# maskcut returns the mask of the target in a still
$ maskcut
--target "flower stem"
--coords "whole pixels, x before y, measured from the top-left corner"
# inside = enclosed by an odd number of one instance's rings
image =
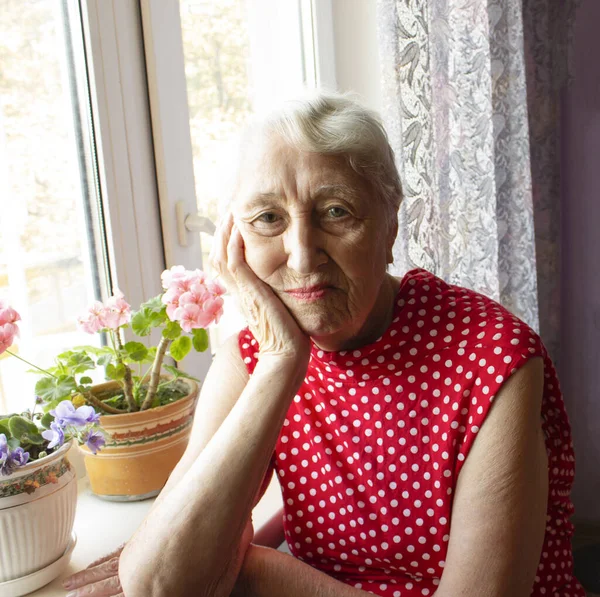
[[[156,394],[160,379],[160,374],[163,360],[171,340],[164,337],[161,337],[157,350],[152,368],[150,380],[147,393],[141,408],[142,411],[150,408]]]
[[[45,374],[55,378],[58,377],[48,371],[41,368],[28,361],[22,357],[11,351],[7,349],[6,352],[32,367],[44,373]]]
[[[133,396],[133,386],[132,375],[130,367],[123,362],[120,351],[124,348],[120,337],[120,332],[118,329],[114,332],[117,348],[117,361],[124,366],[125,370],[124,377],[124,392],[128,407],[128,412],[134,412],[138,410],[138,407]]]
[[[85,395],[86,400],[99,409],[111,414],[124,414],[128,412],[123,410],[118,409],[106,404],[100,400],[89,391]]]

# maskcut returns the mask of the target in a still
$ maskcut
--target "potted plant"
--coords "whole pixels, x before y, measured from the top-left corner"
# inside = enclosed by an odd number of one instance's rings
[[[54,579],[68,563],[75,541],[72,531],[75,513],[77,494],[76,475],[67,457],[67,452],[74,441],[85,443],[92,452],[97,452],[104,445],[104,437],[98,426],[99,416],[91,406],[85,405],[77,407],[69,401],[63,401],[45,414],[36,410],[39,400],[33,408],[20,414],[0,415],[0,594],[20,595],[33,591]],[[0,353],[7,351],[18,332],[17,322],[20,318],[17,312],[0,302]]]
[[[191,350],[203,351],[208,348],[207,326],[218,321],[222,313],[224,289],[218,282],[208,279],[201,270],[189,271],[178,265],[162,273],[163,294],[144,302],[135,313],[118,290],[106,302],[95,302],[78,321],[81,329],[92,334],[101,333],[107,340],[105,347],[81,346],[58,354],[53,367],[43,370],[36,368],[41,377],[36,385],[36,394],[40,397],[44,412],[51,412],[65,399],[77,406],[90,405],[100,414],[99,422],[106,435],[106,444],[101,452],[95,453],[83,444],[82,448],[92,491],[100,497],[115,500],[137,500],[157,495],[183,453],[189,438],[195,405],[199,391],[199,380],[164,362],[168,356],[180,363]],[[95,384],[92,377],[99,369],[104,373],[105,383]],[[124,340],[126,330],[143,340]],[[150,345],[149,338],[153,332],[160,337],[156,345]]]

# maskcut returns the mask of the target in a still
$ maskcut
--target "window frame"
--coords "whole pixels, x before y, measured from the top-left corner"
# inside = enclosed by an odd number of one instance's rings
[[[118,287],[134,308],[151,297],[161,292],[160,275],[165,267],[154,159],[140,13],[138,0],[79,0],[85,46],[93,128],[99,179],[99,190],[107,238],[109,265],[113,292]]]

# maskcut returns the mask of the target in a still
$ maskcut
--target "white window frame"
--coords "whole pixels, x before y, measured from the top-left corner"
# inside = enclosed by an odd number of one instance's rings
[[[84,36],[99,175],[100,192],[106,228],[110,270],[113,288],[119,288],[135,309],[144,301],[162,292],[160,277],[165,265],[158,201],[142,34],[138,0],[80,0]]]
[[[181,215],[196,213],[192,147],[189,125],[189,116],[183,47],[178,0],[139,0],[143,25],[143,45],[147,78],[147,91],[151,113],[151,122],[157,185],[165,262],[167,268],[180,264],[188,269],[203,268],[199,234],[187,231],[182,221],[177,222],[177,208]],[[193,351],[186,357],[185,366],[188,371],[201,379],[205,377],[212,361],[210,350],[200,354]]]
[[[301,0],[304,23],[303,27],[305,38],[305,52],[306,60],[312,62],[312,73],[315,87],[333,90],[337,90],[336,58],[334,38],[334,17],[332,0]]]

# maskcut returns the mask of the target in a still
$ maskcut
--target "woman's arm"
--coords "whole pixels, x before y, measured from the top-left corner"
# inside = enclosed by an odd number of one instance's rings
[[[229,288],[237,294],[260,351],[258,364],[232,409],[203,449],[196,456],[182,479],[174,480],[121,554],[119,569],[121,584],[127,597],[230,596],[253,533],[249,518],[291,401],[305,374],[310,353],[310,342],[286,308],[269,287],[256,277],[245,261],[243,240],[230,215],[220,227],[216,237],[214,265]],[[213,377],[210,385],[216,396],[227,386],[227,373],[220,380]],[[228,357],[233,361],[237,358],[237,367],[243,366],[237,347]]]
[[[216,432],[230,412],[248,382],[249,376],[245,365],[239,355],[238,340],[237,336],[231,336],[222,346],[215,357],[202,387],[202,391],[196,406],[192,429],[186,451],[172,472],[165,486],[153,505],[151,512],[159,506],[166,496],[182,479]],[[74,596],[101,593],[111,587],[118,588],[119,580],[117,573],[120,555],[124,547],[124,544],[108,555],[92,563],[85,569],[76,573],[64,581],[65,589],[75,590]],[[263,479],[262,486],[254,501],[259,502],[270,481],[270,476]]]
[[[288,597],[356,597],[365,596],[365,592],[339,581],[301,561],[289,555],[269,548],[251,545],[248,550],[234,590],[230,597],[280,597],[284,595]]]
[[[543,361],[535,357],[509,378],[494,399],[494,404],[481,428],[458,478],[453,504],[447,559],[436,597],[526,597],[530,595],[541,554],[545,530],[548,493],[548,462],[541,422],[541,406],[544,376]]]
[[[219,428],[188,468],[185,477],[164,494],[127,545],[121,556],[119,570],[121,584],[127,597],[179,595],[229,595],[251,536],[243,546],[239,542],[246,527],[290,402],[299,383],[295,362],[261,360],[236,403]],[[205,388],[204,393],[218,389],[214,382]]]

